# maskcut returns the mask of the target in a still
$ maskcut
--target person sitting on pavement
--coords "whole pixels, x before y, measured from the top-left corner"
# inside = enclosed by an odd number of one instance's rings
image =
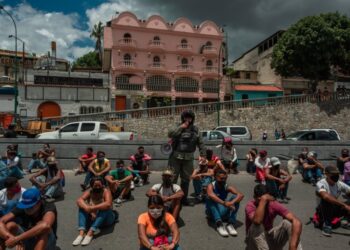
[[[325,173],[326,177],[317,182],[316,189],[316,193],[318,200],[318,205],[316,209],[316,213],[319,219],[318,225],[322,230],[323,235],[327,236],[331,236],[332,232],[332,223],[335,218],[342,218],[341,225],[346,228],[350,228],[350,206],[344,202],[339,199],[340,196],[343,192],[349,199],[350,195],[350,187],[346,185],[346,184],[339,180],[340,174],[339,170],[334,166],[327,166],[325,169]]]
[[[274,197],[268,193],[268,188],[262,184],[257,184],[254,189],[254,199],[248,202],[245,208],[246,224],[246,242],[247,246],[246,250],[273,249],[278,250],[282,250],[289,240],[289,250],[303,250],[300,242],[300,238],[302,231],[302,223],[296,216],[280,203],[276,201]],[[274,221],[277,215],[281,216],[284,219],[276,226],[274,226]]]
[[[197,201],[200,202],[204,201],[207,195],[207,186],[212,182],[212,178],[214,174],[214,170],[210,168],[209,168],[207,159],[202,159],[200,160],[199,161],[199,167],[193,171],[191,178],[193,182],[193,185]]]
[[[35,188],[30,188],[25,191],[22,196],[22,199],[12,211],[4,216],[0,220],[0,238],[2,239],[0,242],[0,249],[19,247],[15,249],[48,249],[46,250],[56,249],[57,213],[56,208],[54,203],[48,203],[41,199],[40,191]]]
[[[163,249],[166,250],[170,249],[177,250],[181,250],[178,244],[180,239],[180,234],[175,218],[169,213],[167,211],[164,204],[164,200],[161,196],[157,195],[153,195],[149,197],[148,204],[148,212],[142,213],[138,218],[138,236],[140,243],[140,250],[159,250]]]
[[[149,183],[149,173],[150,175],[149,165],[151,158],[149,155],[144,152],[144,148],[143,146],[139,146],[137,150],[137,153],[131,156],[130,159],[130,166],[127,168],[132,172],[134,179],[135,184],[136,182],[136,186],[142,186]]]
[[[118,160],[116,163],[116,168],[115,170],[111,170],[105,178],[106,181],[112,194],[113,198],[116,202],[118,205],[131,198],[131,182],[133,178],[132,174],[129,170],[125,169],[123,160]]]
[[[227,137],[225,138],[224,138],[221,146],[220,157],[225,169],[229,172],[228,173],[232,172],[234,174],[238,174],[238,168],[239,164],[238,163],[238,159],[237,155],[236,150],[233,145],[232,139],[231,137]]]
[[[237,190],[234,186],[227,184],[227,179],[228,175],[226,171],[220,169],[215,172],[215,181],[209,184],[207,188],[206,212],[209,218],[213,220],[216,224],[217,231],[221,236],[226,237],[230,235],[237,236],[237,232],[235,229],[236,218],[240,203],[243,199],[244,195]],[[226,224],[226,228],[223,223],[226,219],[228,221],[227,226]],[[229,196],[230,192],[233,195]]]
[[[2,137],[7,138],[17,138],[17,134],[15,130],[16,129],[16,125],[15,124],[11,124],[7,126],[9,127],[8,128],[4,134],[4,136]]]
[[[83,246],[89,245],[94,235],[99,230],[103,227],[107,227],[113,225],[118,218],[117,213],[113,211],[112,206],[112,195],[109,189],[104,186],[104,181],[101,176],[97,176],[92,178],[90,182],[90,189],[85,191],[82,195],[78,198],[77,203],[79,210],[78,223],[79,221],[79,234],[73,242],[73,246],[77,246],[81,244]]]
[[[88,168],[88,171],[85,177],[84,183],[80,185],[82,189],[85,190],[87,189],[91,179],[93,177],[101,176],[104,182],[104,178],[108,173],[111,169],[110,162],[105,156],[105,153],[102,151],[98,151],[96,155],[97,157],[96,159],[91,162]]]
[[[224,170],[225,170],[225,168],[218,156],[217,156],[214,154],[212,149],[206,149],[206,156],[205,158],[207,159],[208,163],[207,165],[209,169],[215,170],[220,168]]]
[[[37,154],[39,159],[41,159],[43,163],[45,163],[47,158],[51,156],[55,156],[56,154],[55,149],[50,146],[51,145],[47,143],[43,145],[43,148],[38,150]]]
[[[2,156],[0,162],[0,190],[4,188],[5,188],[4,184],[7,177],[9,177],[9,170],[7,166],[7,156]]]
[[[350,159],[349,150],[344,148],[344,149],[341,150],[341,156],[337,158],[337,167],[341,175],[344,175],[344,164],[349,161],[350,161]]]
[[[298,156],[298,166],[299,164],[298,170],[300,174],[303,174],[303,165],[306,159],[307,159],[307,155],[309,152],[309,151],[308,147],[303,147],[302,151]]]
[[[84,173],[88,171],[88,168],[91,162],[96,159],[96,154],[93,153],[93,149],[92,147],[88,147],[86,150],[86,153],[81,156],[78,158],[79,164],[79,169],[77,170],[76,175]]]
[[[8,174],[10,176],[15,177],[18,179],[22,179],[23,177],[23,173],[20,167],[20,160],[18,156],[16,151],[7,151],[7,168],[9,169]]]
[[[246,169],[247,173],[252,174],[254,174],[256,172],[255,159],[257,158],[258,152],[256,148],[251,148],[246,156],[247,163],[246,165]]]
[[[266,185],[267,185],[270,192],[275,198],[280,200],[280,202],[284,203],[288,203],[289,197],[287,197],[288,185],[292,178],[292,176],[286,171],[282,169],[281,168],[281,163],[278,157],[271,157],[271,163],[272,167],[267,169],[266,170]]]
[[[43,166],[41,161],[38,158],[38,157],[37,153],[32,153],[32,158],[29,163],[27,167],[27,169],[28,173],[32,173],[33,169],[42,168],[46,167],[44,166]]]
[[[267,157],[267,152],[266,150],[262,150],[259,152],[259,156],[255,159],[256,173],[256,182],[258,182],[265,185],[266,183],[266,170],[271,167],[270,157]]]
[[[303,180],[310,183],[314,186],[315,186],[317,181],[319,181],[322,177],[323,172],[324,168],[322,164],[317,158],[317,153],[310,151],[307,156],[306,160],[304,161],[303,168]]]
[[[55,157],[51,156],[47,158],[47,167],[34,174],[30,178],[30,180],[33,185],[39,189],[43,196],[48,201],[58,198],[62,197],[64,193],[63,188],[63,178],[62,170],[58,168],[58,163]]]
[[[55,150],[52,148],[51,148],[49,144],[44,144],[42,149],[39,149],[37,153],[33,153],[32,156],[32,158],[27,168],[28,173],[32,173],[32,171],[35,167],[36,168],[42,169],[47,167],[47,158],[51,156],[55,156]]]
[[[0,191],[0,217],[4,216],[4,215],[9,213],[14,207],[16,207],[17,203],[22,200],[22,195],[23,193],[26,189],[22,187],[21,186],[17,178],[13,177],[7,177],[5,180],[4,184],[5,188],[1,190]]]
[[[171,170],[165,170],[162,174],[162,183],[153,185],[152,188],[151,188],[147,191],[146,196],[151,197],[151,196],[160,195],[160,196],[163,200],[164,204],[164,206],[167,212],[171,213],[175,220],[178,220],[181,208],[181,201],[184,195],[184,193],[179,185],[175,184],[173,184],[173,180],[174,174]]]

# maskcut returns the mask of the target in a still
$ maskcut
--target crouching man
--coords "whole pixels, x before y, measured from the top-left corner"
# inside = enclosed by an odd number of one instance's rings
[[[16,247],[16,249],[41,249],[52,250],[56,248],[57,213],[54,203],[47,203],[40,198],[40,191],[35,188],[30,188],[23,193],[22,201],[19,202],[16,207],[11,212],[0,219],[0,249],[3,250],[7,248],[11,248]],[[16,224],[15,219],[21,222]]]

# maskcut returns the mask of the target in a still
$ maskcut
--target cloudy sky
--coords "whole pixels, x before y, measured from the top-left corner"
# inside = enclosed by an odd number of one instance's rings
[[[169,21],[173,21],[182,16],[189,18],[194,24],[198,24],[207,19],[214,21],[220,26],[225,25],[228,37],[230,60],[233,60],[271,34],[280,29],[285,29],[302,17],[321,13],[338,11],[350,17],[350,0],[214,0],[103,0],[7,0],[0,0],[0,5],[4,6],[15,18],[18,28],[18,37],[24,40],[29,51],[38,54],[42,54],[50,50],[50,41],[55,40],[57,44],[58,56],[72,60],[93,49],[94,43],[89,36],[92,26],[99,21],[105,22],[115,16],[115,12],[132,11],[140,18],[144,19],[153,14],[159,14]],[[0,12],[0,49],[14,49],[14,41],[7,36],[14,33],[13,26],[8,16]]]

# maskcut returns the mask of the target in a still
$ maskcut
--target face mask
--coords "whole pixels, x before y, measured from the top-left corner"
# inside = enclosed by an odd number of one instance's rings
[[[333,175],[331,177],[330,175],[330,179],[334,182],[337,183],[339,179],[339,175]]]
[[[103,192],[103,188],[93,188],[92,191],[93,193],[100,194]]]
[[[172,184],[172,180],[170,178],[166,178],[165,180],[164,178],[164,182],[165,186],[170,186]]]
[[[118,169],[117,167],[117,171],[120,175],[120,173],[124,173],[124,168],[123,167],[119,167]]]
[[[149,209],[149,213],[153,219],[157,219],[162,216],[163,209],[159,209],[155,208],[153,209]]]
[[[216,181],[219,186],[224,186],[226,183],[226,181]]]
[[[16,194],[20,192],[21,190],[21,186],[17,185],[19,186],[17,186],[11,190],[14,194]]]
[[[97,159],[99,163],[102,163],[104,161],[104,157],[98,157]]]

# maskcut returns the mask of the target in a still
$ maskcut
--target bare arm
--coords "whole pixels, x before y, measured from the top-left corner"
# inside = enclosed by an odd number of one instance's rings
[[[39,180],[38,182],[36,178],[42,175],[45,175],[46,174],[48,170],[47,169],[43,169],[41,170],[30,177],[30,181],[33,185],[37,185],[41,186],[43,184],[39,182]]]
[[[111,208],[112,206],[112,195],[109,189],[105,189],[104,192],[103,197],[104,195],[104,201],[102,203],[95,205],[91,206],[92,212],[96,212],[98,210],[107,210]]]
[[[289,250],[297,250],[298,245],[300,241],[300,237],[302,232],[302,224],[300,221],[293,213],[289,212],[285,217],[285,219],[286,219],[292,223],[292,230],[290,239],[289,244]]]
[[[244,197],[245,196],[234,187],[233,186],[229,186],[227,189],[227,191],[235,195],[236,195],[235,199],[234,199],[231,201],[227,203],[231,203],[230,206],[231,204],[234,205],[236,203],[238,203],[242,201]]]
[[[145,225],[141,224],[138,224],[138,236],[139,240],[143,246],[149,249],[152,249],[150,248],[154,245],[148,240],[148,238],[146,234],[146,230]]]
[[[47,185],[51,185],[56,183],[60,181],[61,177],[61,170],[58,169],[58,171],[55,176],[55,177],[51,179],[51,180],[46,183]]]
[[[225,201],[221,200],[214,192],[213,189],[213,185],[211,184],[209,184],[207,188],[207,194],[210,199],[217,203],[222,204],[220,205],[225,205]]]
[[[149,197],[153,196],[158,195],[158,192],[155,190],[151,188],[146,192],[146,196]]]
[[[191,179],[200,179],[201,175],[197,173],[200,172],[196,169],[195,169],[192,174],[191,177]]]
[[[175,221],[174,223],[170,225],[170,229],[172,233],[173,239],[172,238],[172,243],[169,245],[173,244],[172,249],[177,245],[180,239],[180,233],[177,225]]]
[[[93,160],[89,165],[88,168],[88,170],[96,176],[97,176],[97,174],[94,170],[93,167],[95,163]]]
[[[113,177],[114,176],[108,175],[106,177],[105,175],[105,180],[106,180],[108,184],[112,184],[116,182],[115,181]]]
[[[271,195],[267,194],[266,194],[261,197],[257,208],[256,209],[253,219],[254,220],[252,220],[255,225],[261,225],[263,222],[265,215],[266,205],[267,205],[269,201],[273,201],[274,199]]]
[[[269,168],[265,170],[266,175],[266,179],[271,180],[277,181],[280,182],[283,180],[279,178],[272,175],[271,174],[271,169]]]
[[[133,177],[134,176],[131,175],[127,176],[121,180],[118,181],[121,183],[126,183],[130,181],[132,181]]]
[[[15,237],[11,233],[6,227],[6,223],[7,223],[15,219],[15,215],[11,212],[3,216],[0,220],[0,238],[6,240],[11,237]]]
[[[184,192],[181,190],[179,190],[179,191],[172,195],[166,198],[169,200],[177,199],[181,199],[184,195]]]
[[[90,191],[88,190],[84,192],[77,200],[77,206],[82,209],[86,211],[87,205],[85,202],[85,200],[87,200],[90,196]]]

